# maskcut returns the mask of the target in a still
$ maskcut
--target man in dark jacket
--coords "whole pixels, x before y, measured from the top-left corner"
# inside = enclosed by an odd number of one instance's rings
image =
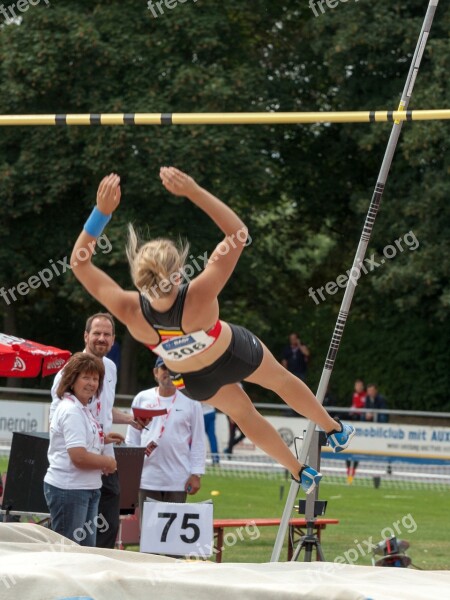
[[[301,342],[297,333],[292,333],[289,337],[289,345],[284,350],[281,362],[285,368],[303,381],[306,381],[307,370],[307,366],[310,355],[310,352],[307,346]]]
[[[387,403],[385,397],[379,394],[377,386],[374,384],[369,384],[367,387],[367,393],[365,401],[365,409],[382,409],[387,408]],[[365,421],[372,421],[382,423],[388,422],[388,415],[381,413],[365,413]]]

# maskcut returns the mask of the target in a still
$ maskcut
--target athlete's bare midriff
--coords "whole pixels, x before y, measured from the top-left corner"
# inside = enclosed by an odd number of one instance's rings
[[[196,356],[177,361],[173,361],[165,360],[166,366],[172,371],[179,373],[185,373],[194,371],[198,371],[214,363],[217,359],[221,357],[230,345],[232,334],[230,326],[225,322],[221,321],[222,328],[220,333],[214,344]]]
[[[182,360],[171,361],[167,359],[164,361],[167,367],[172,371],[179,373],[185,373],[200,370],[214,363],[217,359],[221,357],[230,345],[232,334],[230,326],[225,321],[220,321],[222,327],[219,335],[212,345],[196,356],[191,357],[187,357]],[[157,333],[153,328],[146,320],[140,308],[138,294],[136,292],[136,308],[132,319],[126,324],[132,336],[147,345],[156,345],[160,341]],[[202,328],[198,322],[187,326],[184,320],[189,321],[183,317],[183,329],[187,335]],[[209,327],[202,330],[208,331]]]

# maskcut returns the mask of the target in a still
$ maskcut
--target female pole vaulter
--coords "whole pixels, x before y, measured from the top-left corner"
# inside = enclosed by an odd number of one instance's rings
[[[183,388],[183,393],[195,400],[205,401],[228,415],[251,441],[286,468],[308,495],[323,477],[316,470],[299,462],[270,423],[255,409],[249,397],[237,382],[244,381],[258,384],[276,393],[295,411],[313,421],[327,433],[329,445],[338,453],[346,448],[355,433],[354,427],[331,418],[306,385],[282,366],[260,340],[245,328],[220,320],[218,297],[231,275],[246,244],[248,234],[246,226],[234,211],[184,173],[173,167],[161,167],[160,174],[162,185],[173,195],[186,197],[209,217],[224,234],[224,239],[213,251],[204,270],[188,283],[183,283],[183,270],[189,247],[179,248],[170,240],[161,237],[141,244],[130,224],[127,254],[136,291],[127,291],[91,262],[95,242],[119,205],[121,194],[119,175],[113,173],[105,177],[99,185],[96,204],[73,248],[71,263],[74,274],[88,292],[126,326],[131,335],[161,357],[170,371],[175,385]]]

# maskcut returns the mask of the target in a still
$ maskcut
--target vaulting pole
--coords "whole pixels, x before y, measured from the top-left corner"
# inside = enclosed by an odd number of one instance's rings
[[[322,403],[326,392],[346,322],[354,293],[360,273],[360,266],[363,262],[379,208],[387,179],[400,135],[403,123],[397,116],[389,139],[380,171],[357,250],[332,338],[316,396],[319,402]],[[399,109],[401,113],[407,110],[435,14],[439,0],[430,0],[425,18],[401,99]],[[299,488],[298,483],[292,481],[270,562],[275,562],[279,560],[283,543]],[[315,429],[315,423],[309,422],[302,446],[299,459],[301,463],[306,463]]]
[[[14,115],[0,115],[0,126],[125,126],[160,125],[164,126],[179,125],[253,125],[294,124],[329,123],[381,123],[403,121],[450,120],[450,109],[434,110],[406,110],[400,106],[399,110],[338,112],[291,112],[219,113],[162,113],[70,114]]]

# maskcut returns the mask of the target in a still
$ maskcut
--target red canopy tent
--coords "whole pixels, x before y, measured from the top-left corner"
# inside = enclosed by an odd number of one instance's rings
[[[40,375],[45,376],[53,374],[59,371],[71,356],[71,352],[13,336],[0,333],[0,377],[18,377],[29,378],[36,377]]]

